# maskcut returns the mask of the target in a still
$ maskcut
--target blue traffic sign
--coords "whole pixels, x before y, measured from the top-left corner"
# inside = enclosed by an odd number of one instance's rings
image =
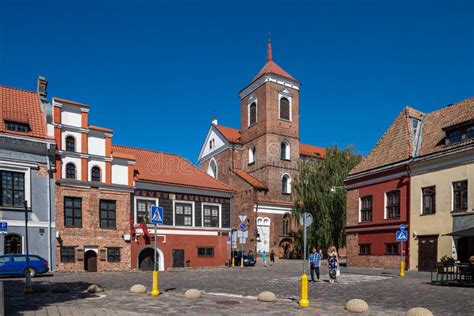
[[[0,222],[0,234],[6,234],[8,231],[8,223],[6,222]]]
[[[240,231],[246,231],[247,227],[248,226],[244,223],[240,223],[239,228]]]
[[[396,233],[396,240],[399,241],[407,241],[408,239],[408,232],[405,230],[398,230]]]
[[[163,208],[161,207],[156,206],[152,206],[151,209],[150,219],[150,223],[159,225],[163,224]]]
[[[406,226],[404,224],[400,224],[400,229],[401,231],[405,231],[406,230]]]

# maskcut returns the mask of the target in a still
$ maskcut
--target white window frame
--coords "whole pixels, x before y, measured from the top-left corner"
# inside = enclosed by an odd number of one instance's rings
[[[285,149],[285,155],[284,160],[291,160],[291,146],[288,140],[284,139],[285,140],[282,140],[281,144],[285,144],[286,148]],[[281,151],[280,153],[280,160],[281,158]],[[280,147],[280,152],[281,150],[281,145]]]
[[[144,200],[151,201],[155,201],[155,205],[158,206],[159,206],[159,200],[158,198],[144,197],[139,196],[135,196],[134,199],[134,224],[138,224],[137,220],[138,204],[138,200]]]
[[[359,223],[363,222],[361,220],[361,198],[359,195],[358,202],[358,223]]]
[[[281,177],[281,181],[280,184],[281,188],[282,181],[285,176],[288,176],[287,188],[287,192],[280,192],[283,194],[290,194],[292,193],[291,186],[292,180],[291,175],[287,173],[283,173]]]
[[[208,165],[208,170],[207,172],[208,174],[216,179],[218,178],[218,166],[216,160],[213,158],[211,158]],[[216,169],[215,174],[211,174],[211,170],[212,172],[213,170],[211,166],[211,164],[213,161],[216,167]]]
[[[215,228],[222,228],[222,204],[216,203],[201,202],[201,227],[204,228],[210,229]],[[219,223],[218,227],[205,227],[204,224],[204,207],[205,205],[212,206],[217,206],[219,209]]]
[[[25,184],[24,192],[26,202],[27,200],[27,205],[30,209],[31,207],[31,166],[28,166],[20,163],[16,163],[6,162],[0,161],[0,170],[13,172],[22,173],[24,174],[24,186]]]
[[[387,218],[387,193],[391,191],[393,190],[388,191],[384,192],[384,220],[388,219]]]
[[[258,100],[256,98],[253,98],[249,99],[247,107],[248,127],[252,126],[258,123]],[[254,124],[250,124],[250,107],[254,102],[256,106],[256,119]]]
[[[248,150],[248,163],[249,165],[255,163],[256,157],[256,147],[254,146],[250,146]]]
[[[195,203],[194,201],[180,200],[173,200],[172,206],[173,208],[173,226],[178,227],[184,228],[188,228],[195,227]],[[191,204],[192,204],[192,226],[179,226],[175,225],[175,205],[176,203]]]
[[[283,91],[280,91],[278,95],[278,118],[279,120],[292,122],[292,95]],[[288,99],[289,103],[289,120],[282,118],[281,117],[281,108],[280,103],[282,98],[284,98]]]

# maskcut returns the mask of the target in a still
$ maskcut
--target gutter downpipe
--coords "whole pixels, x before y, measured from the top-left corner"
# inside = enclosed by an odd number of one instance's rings
[[[51,221],[52,216],[51,207],[52,203],[51,202],[51,181],[50,177],[51,173],[50,166],[49,152],[51,148],[51,144],[47,142],[47,170],[48,174],[47,185],[48,197],[47,201],[48,219],[48,267],[51,272],[52,270],[52,253],[51,232],[52,228]]]

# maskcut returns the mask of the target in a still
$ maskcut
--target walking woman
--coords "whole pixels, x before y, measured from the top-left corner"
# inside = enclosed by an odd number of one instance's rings
[[[334,283],[336,280],[337,275],[338,261],[337,254],[335,246],[331,246],[328,251],[328,266],[330,281],[330,283]]]

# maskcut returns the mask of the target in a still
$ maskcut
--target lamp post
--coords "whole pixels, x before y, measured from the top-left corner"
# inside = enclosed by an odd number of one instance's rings
[[[306,258],[307,236],[307,214],[305,211],[302,215],[302,223],[304,231],[303,246],[303,274],[301,277],[301,294],[299,304],[302,307],[309,307],[310,303],[308,297],[308,277],[306,273]],[[302,182],[304,183],[303,192],[303,208],[305,208],[304,201],[306,194],[306,188],[309,182],[307,178]]]

